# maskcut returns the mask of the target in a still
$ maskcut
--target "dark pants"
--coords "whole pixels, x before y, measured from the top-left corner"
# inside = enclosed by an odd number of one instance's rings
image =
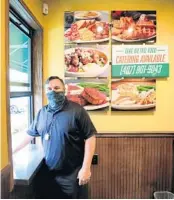
[[[44,163],[42,167],[37,178],[35,190],[36,192],[36,198],[49,199],[87,199],[88,197],[88,185],[79,186],[77,176],[80,169],[80,167],[79,167],[74,170],[69,171],[71,172],[63,171],[50,171]]]

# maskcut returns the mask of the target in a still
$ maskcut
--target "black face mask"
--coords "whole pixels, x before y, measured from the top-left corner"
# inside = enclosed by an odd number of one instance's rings
[[[63,107],[65,100],[65,93],[63,92],[59,92],[51,91],[46,94],[49,102],[48,106],[51,110],[55,111],[59,110]]]

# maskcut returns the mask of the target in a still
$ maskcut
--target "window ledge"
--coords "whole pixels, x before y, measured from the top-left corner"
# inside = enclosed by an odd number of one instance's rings
[[[41,165],[44,157],[43,149],[42,149],[41,145],[31,144],[29,145],[18,152],[14,155],[13,156],[13,173],[14,181],[15,185],[30,185],[30,184]]]

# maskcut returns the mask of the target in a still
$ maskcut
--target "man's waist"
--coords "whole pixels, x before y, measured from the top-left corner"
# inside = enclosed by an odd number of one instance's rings
[[[70,173],[71,173],[78,168],[81,168],[82,164],[80,163],[73,164],[67,163],[61,164],[63,165],[49,166],[49,165],[45,159],[44,158],[44,162],[47,166],[50,172],[54,175],[54,174],[56,175],[60,174],[62,175],[66,175]]]

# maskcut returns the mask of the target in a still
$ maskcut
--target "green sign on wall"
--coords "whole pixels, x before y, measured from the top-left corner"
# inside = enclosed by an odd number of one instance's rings
[[[168,51],[168,47],[166,46],[161,46],[143,45],[129,46],[131,45],[122,46],[118,46],[114,45],[113,47],[112,45],[112,77],[164,77],[168,77],[169,75]]]

